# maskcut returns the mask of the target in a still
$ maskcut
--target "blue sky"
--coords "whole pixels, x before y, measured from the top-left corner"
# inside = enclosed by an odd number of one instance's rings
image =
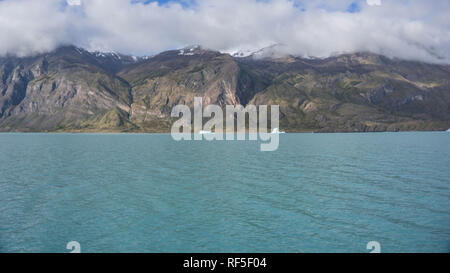
[[[189,6],[193,3],[194,3],[193,0],[189,1],[190,0],[131,0],[131,3],[138,3],[140,2],[144,4],[149,4],[153,2],[157,2],[162,5],[170,3],[170,2],[182,4],[182,6],[188,7]]]
[[[195,5],[196,4],[195,0],[131,0],[131,3],[142,3],[145,5],[147,5],[153,2],[156,2],[160,4],[160,5],[164,5],[172,3],[178,3],[187,8]],[[365,2],[361,0],[357,1],[356,1],[348,3],[342,10],[351,13],[356,13],[361,11],[361,6],[359,2]],[[294,0],[292,1],[294,5],[294,6],[298,8],[303,11],[306,11],[306,6],[303,2],[308,2],[308,0],[304,1]],[[334,9],[332,7],[325,4],[322,5],[323,9],[332,10]],[[268,1],[266,0],[256,0],[259,1]]]
[[[356,2],[352,2],[348,7],[346,11],[350,12],[351,13],[356,13],[360,11],[360,7],[358,3]]]

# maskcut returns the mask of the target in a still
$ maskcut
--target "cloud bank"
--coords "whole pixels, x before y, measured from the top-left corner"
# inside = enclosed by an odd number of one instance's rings
[[[165,50],[196,44],[213,49],[228,52],[238,49],[248,50],[257,49],[274,44],[283,44],[283,52],[306,57],[326,57],[338,53],[362,51],[368,51],[392,57],[436,63],[450,63],[450,2],[446,0],[360,0],[308,1],[286,0],[189,0],[161,3],[148,1],[130,0],[0,0],[0,55],[11,55],[24,56],[49,51],[62,44],[72,44],[92,50],[115,51],[137,55],[150,55]]]

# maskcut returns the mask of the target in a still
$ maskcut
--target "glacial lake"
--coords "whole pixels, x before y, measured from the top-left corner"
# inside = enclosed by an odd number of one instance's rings
[[[450,132],[409,132],[405,133],[316,134],[281,134],[279,148],[276,152],[260,152],[260,142],[248,141],[174,141],[169,134],[36,134],[0,133],[0,252],[71,252],[65,247],[69,241],[80,242],[81,252],[368,252],[365,245],[372,240],[380,243],[382,252],[450,252]]]

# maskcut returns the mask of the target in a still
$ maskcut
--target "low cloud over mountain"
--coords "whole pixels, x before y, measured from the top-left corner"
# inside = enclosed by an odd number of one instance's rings
[[[138,55],[149,55],[165,50],[193,44],[200,44],[205,47],[226,52],[257,49],[276,44],[283,44],[283,52],[303,57],[325,57],[339,53],[367,51],[392,57],[436,63],[450,63],[450,19],[447,15],[450,8],[450,3],[446,0],[423,1],[419,0],[396,1],[392,0],[353,0],[321,1],[273,0],[196,0],[170,1],[106,0],[0,0],[0,55],[12,55],[25,56],[50,51],[63,44],[73,44],[92,50],[115,51]]]

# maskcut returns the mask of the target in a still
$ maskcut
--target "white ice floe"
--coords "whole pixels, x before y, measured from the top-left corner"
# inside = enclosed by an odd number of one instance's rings
[[[274,128],[271,133],[272,134],[283,134],[286,132],[280,131],[279,132],[279,128]]]

